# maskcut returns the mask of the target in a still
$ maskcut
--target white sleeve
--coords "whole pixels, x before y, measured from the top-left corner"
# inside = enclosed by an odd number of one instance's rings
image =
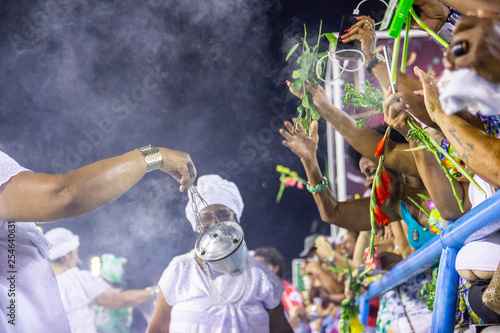
[[[22,167],[14,160],[6,154],[0,151],[0,185],[1,185],[7,182],[12,177],[23,171],[31,171],[27,169]]]
[[[259,297],[263,303],[266,309],[273,309],[277,307],[280,303],[284,288],[276,275],[263,263],[253,258],[249,258],[260,276],[260,293]]]

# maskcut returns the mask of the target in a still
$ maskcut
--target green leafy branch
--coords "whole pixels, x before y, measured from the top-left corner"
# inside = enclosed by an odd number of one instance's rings
[[[356,109],[362,108],[360,109],[373,110],[368,116],[361,116],[357,119],[356,126],[364,128],[366,119],[377,111],[383,114],[383,108],[382,104],[384,98],[382,92],[378,89],[374,88],[370,82],[367,79],[362,86],[360,91],[358,92],[353,84],[347,82],[344,87],[345,96],[342,100],[344,106],[352,106]]]
[[[293,46],[285,58],[287,62],[291,56],[301,45],[302,49],[302,54],[298,57],[297,62],[300,66],[300,69],[295,70],[291,76],[295,80],[292,85],[292,89],[295,93],[302,89],[302,102],[297,109],[298,113],[297,120],[294,125],[294,132],[298,123],[301,123],[305,130],[309,132],[310,123],[314,120],[319,120],[320,116],[313,102],[311,94],[306,91],[304,82],[308,81],[315,89],[318,85],[315,78],[323,76],[325,67],[325,62],[317,63],[323,58],[328,55],[328,51],[322,53],[318,53],[321,37],[325,36],[333,47],[336,47],[337,39],[333,34],[329,33],[321,34],[322,22],[320,22],[319,34],[316,45],[312,47],[307,44],[307,31],[304,24],[304,36],[301,41]]]
[[[433,311],[436,289],[439,268],[435,267],[432,271],[432,278],[430,284],[429,282],[425,283],[425,284],[419,292],[418,295],[419,299],[422,296],[426,298],[428,309],[431,311]]]
[[[480,186],[456,160],[432,138],[429,135],[424,129],[417,125],[408,117],[407,122],[410,127],[407,137],[414,138],[417,142],[425,145],[429,151],[433,153],[438,161],[451,185],[454,195],[459,205],[460,210],[463,212],[463,202],[456,190],[454,182],[454,178],[438,154],[440,153],[464,176],[486,197],[486,194]]]

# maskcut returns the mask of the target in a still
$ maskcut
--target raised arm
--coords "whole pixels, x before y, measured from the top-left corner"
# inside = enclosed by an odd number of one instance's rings
[[[365,128],[357,127],[354,119],[344,112],[333,105],[328,98],[324,89],[320,85],[316,89],[306,82],[306,89],[312,94],[314,103],[322,117],[333,126],[334,129],[341,134],[352,147],[361,154],[375,162],[378,162],[378,158],[374,157],[377,146],[383,135],[369,128]],[[386,155],[384,165],[390,169],[414,176],[418,176],[418,172],[411,153],[404,150],[407,145],[403,144],[396,144],[391,142],[390,149]],[[294,93],[291,86],[291,82],[287,81],[290,91],[300,98],[303,97],[298,93]]]
[[[388,72],[386,63],[381,56],[379,57],[376,52],[376,43],[377,39],[374,27],[374,20],[366,16],[361,16],[356,17],[359,21],[348,30],[345,34],[340,36],[341,38],[339,42],[347,43],[356,39],[361,42],[361,50],[365,57],[365,65],[368,70],[372,72],[378,81],[384,94],[388,93],[388,88],[391,84],[390,78]],[[437,125],[431,121],[426,111],[423,99],[419,96],[414,95],[412,91],[421,89],[421,83],[415,79],[402,72],[398,71],[396,81],[398,91],[402,93],[401,98],[404,103],[410,105],[411,111],[417,118],[429,126],[437,128]]]
[[[145,158],[140,151],[134,150],[123,155],[99,161],[65,174],[55,175],[32,172],[21,172],[0,187],[0,220],[25,221],[32,221],[43,222],[78,216],[96,209],[114,200],[123,194],[142,178],[146,171],[146,165]],[[180,190],[183,191],[193,184],[196,176],[196,170],[188,154],[165,148],[159,148],[162,158],[161,170],[171,175],[181,184]]]
[[[498,188],[500,185],[500,173],[497,166],[500,161],[500,140],[489,136],[484,132],[458,116],[454,115],[448,115],[444,112],[438,99],[438,94],[437,89],[434,85],[430,85],[430,79],[421,69],[415,68],[416,73],[423,82],[423,92],[427,109],[432,119],[441,127],[442,131],[465,163],[476,173],[491,184]]]
[[[416,165],[417,165],[420,177],[430,196],[433,200],[442,217],[447,220],[454,220],[463,215],[454,196],[452,188],[440,164],[433,153],[426,149],[420,149],[412,151]],[[398,102],[399,94],[390,94],[384,101],[384,118],[387,123],[406,137],[409,142],[409,148],[416,148],[424,145],[417,142],[414,137],[408,137],[409,126],[406,121],[410,116],[405,109],[404,103]],[[466,197],[467,189],[466,183],[452,180],[458,195],[464,203],[466,210],[470,209],[470,204]],[[428,131],[435,141],[439,142],[445,138],[443,134],[434,129],[428,127]]]
[[[328,186],[324,186],[322,190],[313,194],[314,199],[320,213],[321,219],[325,222],[353,231],[370,230],[369,198],[364,198],[342,202],[338,202],[332,194]],[[314,120],[311,125],[311,137],[299,124],[296,131],[292,133],[293,125],[289,122],[284,122],[286,129],[280,129],[280,132],[286,140],[282,144],[291,150],[300,158],[306,172],[308,180],[311,186],[315,187],[323,182],[323,176],[320,170],[317,160],[316,153],[318,141],[318,132],[317,134],[318,123]]]

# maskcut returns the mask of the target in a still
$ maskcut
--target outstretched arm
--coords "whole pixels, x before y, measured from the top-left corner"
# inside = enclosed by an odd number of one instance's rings
[[[114,200],[123,194],[142,178],[146,171],[146,164],[144,156],[137,149],[123,155],[99,161],[65,174],[55,175],[32,172],[22,172],[12,178],[0,187],[0,220],[44,222],[78,216],[96,209]],[[161,170],[171,175],[181,184],[180,190],[183,191],[193,184],[196,176],[196,170],[188,154],[165,148],[159,148],[162,155],[162,165]]]
[[[374,59],[376,52],[376,43],[377,39],[374,27],[374,20],[366,16],[358,16],[357,18],[359,21],[348,30],[348,32],[341,36],[340,42],[346,43],[358,39],[361,43],[361,50],[365,57],[365,66],[368,66],[372,60],[374,61],[372,71],[379,83],[384,94],[388,93],[388,88],[391,84],[386,62],[381,60]],[[414,95],[412,91],[421,89],[421,83],[415,79],[402,72],[398,71],[396,80],[398,92],[402,92],[401,98],[404,103],[410,105],[411,112],[421,121],[429,126],[437,128],[437,125],[431,121],[426,111],[423,99],[419,96]],[[446,13],[445,20],[448,17]],[[430,8],[431,11],[435,8]]]
[[[347,114],[333,105],[328,98],[324,89],[320,85],[316,89],[306,82],[306,90],[312,94],[314,103],[317,108],[319,113],[325,120],[331,124],[336,131],[340,133],[351,146],[361,154],[366,157],[377,163],[379,159],[373,156],[377,148],[378,142],[382,139],[383,135],[371,129],[365,128],[357,127],[355,121]],[[386,154],[384,163],[385,167],[397,171],[414,176],[418,176],[418,171],[414,162],[411,152],[403,151],[406,147],[391,142],[390,149]],[[293,91],[291,82],[287,81],[290,91],[301,99],[300,91],[296,93]]]
[[[441,128],[446,137],[465,163],[479,175],[495,187],[500,187],[500,173],[497,166],[500,161],[500,140],[489,136],[484,132],[458,116],[454,115],[447,115],[443,110],[439,101],[436,87],[430,84],[430,78],[421,70],[415,67],[415,72],[419,76],[423,83],[423,92],[427,109],[431,117]]]
[[[442,217],[447,220],[454,220],[463,215],[456,200],[452,189],[440,164],[433,153],[424,148],[412,151],[414,159],[419,171],[420,177],[424,185],[434,202]],[[410,143],[408,148],[416,148],[424,145],[419,143],[412,137],[408,137],[409,126],[407,120],[410,116],[405,109],[405,104],[397,101],[401,94],[390,94],[384,101],[384,117],[387,124],[395,129],[405,136]],[[464,207],[470,209],[470,205],[466,197],[465,183],[453,180],[458,195],[464,203]],[[431,128],[427,128],[430,135],[438,142],[445,138],[443,134]]]
[[[363,198],[355,200],[351,200],[339,203],[332,194],[328,186],[324,186],[322,191],[316,192],[313,197],[320,213],[321,219],[325,222],[339,226],[339,227],[354,231],[368,230],[371,228],[369,210],[369,198]],[[316,154],[318,139],[318,124],[316,120],[311,123],[311,137],[299,124],[296,131],[292,133],[293,127],[292,123],[285,121],[286,130],[280,128],[280,132],[284,137],[283,145],[290,149],[300,158],[306,172],[308,180],[311,186],[314,187],[322,183],[323,177],[318,164]]]
[[[101,306],[112,309],[126,308],[131,307],[135,307],[150,300],[152,296],[150,292],[145,289],[137,290],[133,290],[119,291],[113,288],[109,288],[94,299],[92,303]]]

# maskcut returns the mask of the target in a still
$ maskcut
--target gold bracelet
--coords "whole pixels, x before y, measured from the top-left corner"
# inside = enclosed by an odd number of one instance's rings
[[[147,164],[146,171],[147,172],[153,171],[161,168],[163,161],[162,155],[160,152],[158,147],[154,147],[150,145],[136,149],[141,152],[144,157]]]

